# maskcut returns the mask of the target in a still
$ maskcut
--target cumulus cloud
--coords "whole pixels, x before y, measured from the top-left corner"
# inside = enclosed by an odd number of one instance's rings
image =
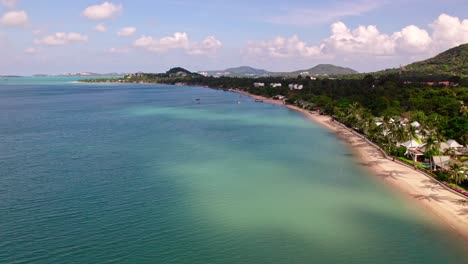
[[[102,23],[98,24],[97,24],[94,29],[99,32],[105,32],[107,31],[107,27]]]
[[[118,36],[131,36],[138,30],[134,27],[125,27],[123,28],[119,31],[117,33]]]
[[[414,25],[410,25],[403,28],[399,31],[388,34],[380,32],[376,25],[359,26],[354,29],[350,29],[347,25],[342,22],[336,22],[330,25],[330,36],[324,39],[317,45],[308,44],[301,40],[296,36],[287,39],[283,37],[278,37],[273,40],[265,41],[247,41],[246,51],[248,55],[263,56],[275,58],[327,56],[360,56],[364,55],[385,57],[390,56],[402,56],[410,54],[424,54],[432,55],[447,49],[464,43],[468,43],[468,19],[461,20],[458,18],[443,14],[429,26],[433,29],[432,34],[425,30]]]
[[[202,55],[211,53],[215,52],[221,48],[222,47],[222,43],[213,36],[209,36],[206,38],[201,42],[192,44],[191,48],[187,50],[187,53],[195,55]]]
[[[387,55],[393,53],[395,48],[395,43],[391,36],[381,33],[376,26],[372,25],[364,26],[360,26],[353,30],[349,29],[343,22],[336,22],[331,25],[331,36],[324,40],[325,52],[331,53],[346,54],[355,53],[359,54],[382,55]]]
[[[213,36],[206,37],[202,42],[192,42],[190,41],[187,33],[183,32],[176,32],[173,36],[169,36],[161,38],[160,39],[147,36],[143,36],[135,41],[134,44],[135,47],[143,48],[149,51],[156,52],[166,52],[170,50],[176,49],[180,49],[185,50],[186,53],[194,55],[209,54],[215,52],[222,47],[222,43]]]
[[[83,15],[89,19],[96,20],[100,20],[112,18],[119,14],[123,11],[123,6],[121,5],[117,5],[107,1],[99,5],[95,5],[87,7],[82,13]]]
[[[3,6],[11,9],[15,7],[16,5],[16,0],[0,0],[0,5],[2,5]]]
[[[293,36],[290,38],[278,37],[273,40],[269,41],[249,41],[247,45],[247,53],[251,55],[260,56],[266,56],[276,58],[284,58],[300,56],[301,57],[309,57],[319,55],[323,46],[316,46],[308,45],[304,42],[299,39],[298,36]]]
[[[426,30],[420,28],[414,25],[411,25],[404,28],[399,32],[393,33],[392,39],[395,40],[395,44],[398,50],[404,53],[413,53],[426,52],[431,48],[432,40],[429,34]]]
[[[0,19],[0,23],[7,26],[16,27],[23,27],[27,26],[29,22],[29,18],[26,12],[24,11],[12,11],[5,13]]]
[[[173,36],[169,36],[159,39],[148,36],[144,36],[134,41],[134,46],[144,48],[150,51],[158,52],[162,52],[166,51],[170,49],[186,49],[190,46],[187,33],[183,32],[176,32]]]
[[[69,33],[59,32],[54,34],[46,36],[40,39],[36,39],[34,42],[39,45],[54,46],[61,46],[66,45],[73,42],[85,42],[89,40],[88,36],[77,33],[71,32]]]
[[[433,30],[432,39],[434,43],[435,49],[440,50],[444,50],[461,44],[468,43],[468,19],[461,20],[457,17],[452,16],[445,14],[441,14],[430,26]]]

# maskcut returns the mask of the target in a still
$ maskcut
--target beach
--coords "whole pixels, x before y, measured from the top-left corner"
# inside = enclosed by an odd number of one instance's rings
[[[422,207],[433,215],[431,222],[441,225],[449,229],[462,238],[468,241],[468,199],[467,199],[444,188],[441,183],[411,168],[388,159],[374,146],[370,144],[360,136],[357,135],[333,120],[330,116],[324,115],[309,111],[296,106],[284,104],[282,101],[255,95],[239,90],[232,91],[264,102],[283,106],[301,113],[314,122],[334,133],[346,142],[351,148],[359,160],[358,163],[360,164],[380,181],[384,182],[395,189],[402,194],[409,200]]]

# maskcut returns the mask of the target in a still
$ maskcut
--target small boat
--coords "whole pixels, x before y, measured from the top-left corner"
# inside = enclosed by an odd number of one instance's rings
[[[259,99],[255,99],[255,102],[263,102],[263,100]]]
[[[196,101],[200,101],[202,99],[197,98]]]

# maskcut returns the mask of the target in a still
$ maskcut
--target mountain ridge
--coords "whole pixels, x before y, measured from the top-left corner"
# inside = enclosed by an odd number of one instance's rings
[[[330,64],[319,64],[311,68],[304,70],[300,70],[289,72],[272,72],[262,69],[255,68],[250,66],[243,66],[228,68],[224,70],[212,71],[199,71],[198,73],[202,74],[206,76],[214,76],[218,77],[220,76],[243,77],[255,77],[278,76],[283,76],[288,77],[301,75],[304,76],[318,76],[322,75],[325,76],[353,74],[359,73],[353,69],[334,65]]]

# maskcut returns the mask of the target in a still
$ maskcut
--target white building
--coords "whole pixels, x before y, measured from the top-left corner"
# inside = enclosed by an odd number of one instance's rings
[[[266,85],[263,83],[254,83],[254,87],[258,87],[256,88],[260,87],[264,87]]]
[[[282,84],[280,83],[270,83],[270,85],[272,88],[281,87],[282,87]]]
[[[303,89],[303,85],[295,84],[289,84],[288,86],[290,90],[301,90]]]

